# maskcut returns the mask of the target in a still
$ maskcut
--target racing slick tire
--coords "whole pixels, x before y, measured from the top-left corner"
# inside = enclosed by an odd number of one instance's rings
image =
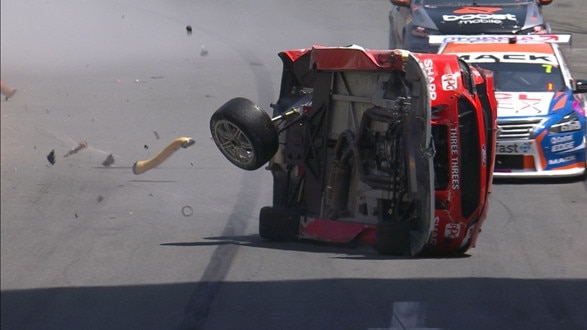
[[[391,49],[396,49],[397,47],[397,43],[395,35],[393,29],[393,19],[391,16],[391,12],[389,15],[389,31],[388,48]]]
[[[210,120],[210,128],[213,140],[218,148],[226,158],[236,166],[245,170],[256,170],[269,161],[278,150],[278,134],[276,128],[268,114],[254,103],[246,98],[237,97],[228,101],[217,110],[213,114]]]
[[[406,256],[411,256],[410,241],[410,231],[413,226],[411,223],[385,222],[380,222],[376,228],[376,243],[375,245],[377,252],[383,255]]]
[[[297,240],[299,233],[300,217],[297,215],[284,209],[271,207],[263,207],[260,212],[259,223],[259,235],[266,240],[281,241],[288,241]]]

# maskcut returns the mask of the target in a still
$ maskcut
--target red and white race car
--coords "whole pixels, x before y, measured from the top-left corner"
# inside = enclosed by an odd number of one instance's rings
[[[491,72],[472,68],[454,55],[419,54],[398,50],[369,50],[356,46],[314,48],[289,50],[278,54],[284,63],[279,101],[273,105],[273,118],[251,101],[243,98],[232,98],[213,113],[210,122],[212,137],[220,150],[234,165],[247,170],[255,170],[267,163],[273,177],[273,205],[261,209],[259,223],[260,237],[271,240],[314,240],[338,243],[358,241],[373,245],[382,254],[407,255],[463,253],[474,246],[487,212],[495,155],[496,109]]]

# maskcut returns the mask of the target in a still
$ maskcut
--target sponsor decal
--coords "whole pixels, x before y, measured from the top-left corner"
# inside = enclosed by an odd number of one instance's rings
[[[467,24],[465,25],[474,24],[502,24],[506,21],[512,21],[517,22],[517,17],[513,14],[488,14],[478,13],[476,14],[450,15],[443,15],[443,21],[448,22],[458,22],[458,24]]]
[[[467,54],[459,55],[460,58],[468,62],[477,62],[481,63],[496,62],[519,63],[532,63],[536,64],[545,63],[556,63],[556,59],[554,55],[550,54],[541,54],[537,53],[533,54],[529,53],[499,53],[495,52],[497,53],[483,54],[475,53],[471,54]]]
[[[531,149],[531,143],[527,142],[520,143],[516,142],[505,143],[503,142],[497,142],[496,145],[496,153],[501,154],[527,154]]]
[[[464,7],[453,11],[453,13],[458,14],[491,14],[498,11],[502,10],[502,8],[496,7]]]
[[[486,145],[484,143],[482,146],[482,167],[486,167],[487,161]]]
[[[564,143],[566,142],[573,141],[573,135],[567,135],[563,136],[557,136],[551,137],[550,141],[552,145],[560,143]]]
[[[575,147],[574,142],[573,135],[566,135],[564,136],[557,136],[551,137],[550,141],[551,145],[551,151],[554,152],[558,152],[567,150],[572,149]]]
[[[450,74],[446,74],[442,75],[441,79],[442,85],[443,90],[448,91],[456,90],[457,88],[457,79],[455,76],[455,74],[449,73]]]
[[[547,113],[549,108],[550,102],[553,93],[549,92],[523,93],[511,93],[495,92],[495,96],[498,103],[498,116],[533,116]]]
[[[436,100],[437,96],[435,80],[435,78],[434,63],[432,59],[428,58],[424,60],[424,68],[429,80],[429,87],[431,100]]]
[[[573,162],[576,161],[576,157],[575,155],[571,155],[563,158],[549,159],[548,161],[548,165],[557,165],[569,162]]]
[[[452,189],[455,190],[459,189],[460,184],[459,163],[459,154],[458,139],[458,135],[457,128],[453,127],[450,130],[450,143],[451,165],[451,179]]]
[[[579,130],[581,129],[581,125],[579,121],[572,121],[563,124],[559,126],[560,128],[560,132],[566,132]]]
[[[470,43],[509,43],[511,38],[515,38],[516,43],[537,42],[562,43],[570,43],[571,38],[571,34],[559,34],[555,35],[551,34],[542,34],[538,35],[434,35],[429,37],[429,42],[432,44],[440,44],[449,42]]]
[[[437,239],[438,233],[438,229],[440,220],[438,216],[435,216],[434,222],[432,235],[431,236],[430,243],[434,246],[436,246],[438,242]]]
[[[566,142],[573,141],[573,136],[571,135],[566,135],[564,136],[554,136],[550,138],[550,144],[553,144]]]
[[[516,113],[518,113],[522,111],[529,110],[528,107],[533,109],[538,113],[542,112],[541,111],[541,107],[539,106],[542,100],[541,98],[532,98],[530,97],[526,94],[519,94],[518,100],[519,98],[519,100],[523,105],[516,109]]]
[[[501,92],[496,92],[495,95],[496,100],[498,101],[514,99],[515,95],[516,94],[512,94]]]
[[[461,226],[459,224],[455,223],[450,223],[445,226],[445,228],[444,237],[450,239],[455,239],[459,237],[460,233]]]
[[[574,144],[574,142],[569,142],[565,143],[554,145],[551,147],[551,151],[554,152],[558,152],[567,150],[572,149],[575,147]]]

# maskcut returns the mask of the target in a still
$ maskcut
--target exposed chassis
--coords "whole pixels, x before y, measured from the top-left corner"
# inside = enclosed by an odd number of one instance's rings
[[[253,171],[267,163],[274,179],[273,205],[260,209],[259,232],[263,238],[274,240],[307,239],[342,243],[357,240],[374,245],[381,254],[414,255],[429,252],[465,252],[469,247],[485,214],[488,188],[481,192],[473,221],[459,222],[461,216],[441,217],[454,228],[459,225],[458,244],[443,244],[437,236],[441,225],[438,210],[449,211],[449,206],[457,196],[445,174],[440,174],[445,185],[440,187],[436,171],[448,171],[450,155],[450,122],[458,127],[459,119],[456,100],[463,97],[455,94],[440,109],[435,103],[440,93],[433,82],[435,77],[426,65],[435,55],[420,55],[398,50],[368,51],[359,47],[314,47],[310,49],[291,50],[279,53],[284,65],[279,101],[273,105],[273,119],[248,99],[238,98],[228,101],[213,114],[210,122],[213,139],[227,159],[240,168]],[[479,168],[475,171],[483,182],[474,185],[477,189],[490,184],[485,137],[493,137],[496,129],[489,105],[490,121],[483,115],[475,116],[476,133],[481,132],[477,150]],[[456,57],[441,56],[445,67],[460,73],[463,65]],[[480,100],[468,110],[481,113]],[[435,123],[447,128],[438,130],[438,138],[433,135]],[[446,155],[437,156],[438,145]],[[474,102],[477,95],[469,95]],[[436,79],[440,85],[440,74]]]

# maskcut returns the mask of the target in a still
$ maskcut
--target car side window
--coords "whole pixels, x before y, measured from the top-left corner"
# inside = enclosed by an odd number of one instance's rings
[[[459,64],[461,72],[462,82],[466,89],[469,93],[470,95],[474,95],[475,93],[475,86],[472,75],[471,70],[468,64],[462,60],[460,58],[459,60]]]
[[[475,110],[475,106],[468,101],[465,97],[460,97],[458,102],[459,124],[459,131],[460,141],[459,145],[460,163],[460,179],[463,184],[461,186],[461,212],[464,217],[469,217],[477,208],[480,198],[480,194],[481,184],[480,180],[481,158],[479,128],[478,125],[478,114]]]

